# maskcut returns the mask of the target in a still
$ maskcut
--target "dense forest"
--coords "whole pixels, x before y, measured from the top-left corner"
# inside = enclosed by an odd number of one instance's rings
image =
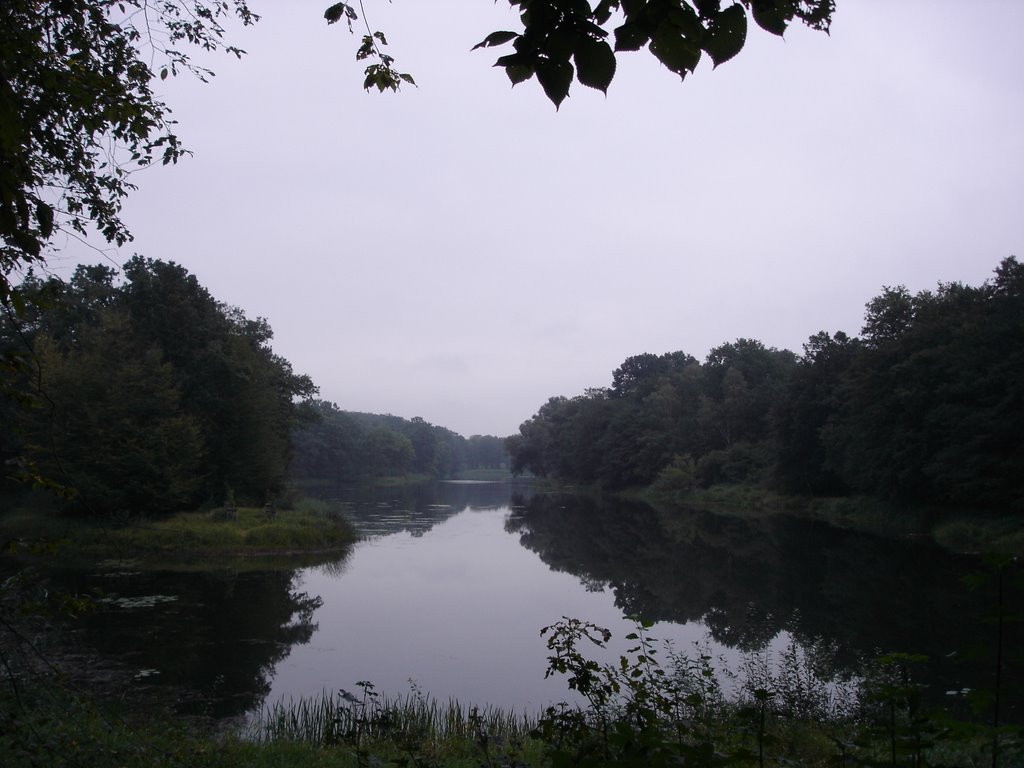
[[[904,287],[886,288],[868,303],[860,336],[821,332],[810,337],[801,354],[775,349],[749,338],[712,348],[703,362],[683,352],[633,355],[612,373],[612,387],[590,389],[578,397],[553,397],[507,441],[514,471],[615,488],[651,485],[670,492],[725,483],[756,483],[790,493],[822,495],[864,494],[893,501],[1023,510],[1024,441],[1024,266],[1011,256],[998,265],[993,278],[976,287],[951,282],[913,295]]]
[[[0,320],[0,353],[7,369],[0,405],[0,459],[7,469],[0,477],[0,490],[14,494],[31,485],[46,485],[64,495],[66,510],[85,515],[160,513],[234,500],[260,504],[278,498],[291,479],[344,480],[415,472],[444,478],[463,468],[508,466],[502,439],[478,436],[468,439],[419,419],[344,413],[332,404],[316,400],[317,386],[271,350],[272,330],[265,319],[248,319],[241,310],[218,301],[187,270],[177,264],[134,257],[124,266],[123,277],[108,266],[79,266],[68,281],[30,277],[18,288],[28,300],[20,317],[10,312]]]
[[[123,282],[114,269],[104,266],[79,266],[69,281],[29,278],[21,289],[30,299],[21,318],[6,317],[0,339],[6,353],[23,355],[22,382],[11,389],[29,394],[19,401],[5,397],[3,421],[15,428],[3,431],[3,459],[20,464],[22,479],[43,479],[67,488],[71,510],[90,515],[113,512],[167,512],[234,495],[258,502],[281,489],[288,468],[291,429],[300,412],[297,404],[317,391],[309,378],[298,374],[270,348],[272,333],[265,319],[249,320],[242,311],[217,301],[180,265],[135,257],[125,265]]]
[[[499,437],[476,435],[466,438],[443,427],[433,425],[420,418],[406,419],[396,416],[344,411],[333,403],[317,399],[306,406],[314,417],[303,422],[294,432],[294,455],[291,466],[291,477],[296,480],[341,481],[378,476],[424,475],[447,479],[465,470],[508,468],[509,462],[503,440]]]

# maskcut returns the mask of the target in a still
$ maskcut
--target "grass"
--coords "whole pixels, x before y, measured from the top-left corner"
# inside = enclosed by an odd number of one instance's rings
[[[996,764],[1001,768],[1022,764],[1024,729],[1004,727],[996,762],[991,761],[992,733],[986,726],[953,721],[918,708],[904,694],[916,687],[892,675],[889,666],[876,666],[871,689],[836,688],[812,671],[810,657],[785,653],[776,665],[766,654],[751,654],[737,672],[737,699],[723,699],[703,655],[698,662],[670,653],[665,677],[651,671],[659,666],[645,645],[620,666],[594,667],[571,649],[560,657],[569,664],[565,676],[585,667],[593,673],[590,682],[575,678],[581,692],[609,691],[601,682],[616,680],[615,694],[581,710],[554,708],[538,718],[466,706],[452,700],[443,705],[417,691],[395,699],[380,698],[369,683],[360,683],[360,695],[326,694],[268,707],[244,727],[227,732],[206,721],[177,717],[152,702],[123,699],[103,702],[50,676],[17,674],[6,660],[0,679],[0,765],[117,768],[236,768],[363,768],[390,766],[413,768],[547,768],[554,766],[593,768],[615,765],[659,766],[780,765],[809,768],[842,765],[928,765],[971,766]],[[658,702],[663,695],[673,703],[664,709]],[[898,761],[889,759],[898,739]]]
[[[536,718],[525,715],[518,716],[493,707],[467,707],[453,699],[443,705],[436,700],[414,691],[405,696],[392,699],[378,697],[371,692],[364,698],[346,699],[343,694],[331,695],[326,692],[319,697],[305,698],[265,708],[249,725],[243,734],[247,739],[265,744],[283,741],[298,741],[324,745],[335,744],[361,729],[364,738],[371,741],[418,741],[436,748],[462,740],[473,740],[482,732],[502,741],[524,740],[536,726]]]
[[[338,551],[354,541],[355,535],[347,520],[338,512],[323,502],[305,499],[292,509],[269,514],[262,508],[240,507],[234,515],[220,509],[203,512],[180,513],[155,520],[103,521],[65,518],[34,511],[12,511],[0,518],[0,541],[21,543],[21,549],[31,552],[39,540],[55,544],[62,555],[73,558],[132,558],[152,562],[185,562],[217,556],[260,557]]]

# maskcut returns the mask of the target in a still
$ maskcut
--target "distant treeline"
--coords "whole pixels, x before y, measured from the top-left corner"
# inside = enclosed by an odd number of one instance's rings
[[[508,468],[509,460],[502,437],[476,435],[466,438],[443,427],[433,425],[420,418],[406,419],[395,416],[342,411],[334,403],[318,400],[307,405],[315,417],[298,427],[294,434],[294,455],[291,466],[291,476],[297,480],[324,480],[341,481],[376,476],[399,476],[412,473],[442,478],[451,477],[464,470]]]
[[[758,483],[786,492],[822,495],[865,494],[889,500],[1024,510],[1024,267],[1011,256],[998,265],[994,278],[975,288],[954,282],[912,295],[904,287],[886,288],[868,303],[860,337],[820,332],[810,338],[799,355],[744,338],[712,349],[703,363],[683,352],[631,356],[613,373],[611,388],[591,389],[577,398],[553,397],[507,441],[514,470],[616,488],[653,485],[669,492],[724,483]]]
[[[418,472],[444,477],[464,468],[508,466],[501,438],[465,438],[421,420],[340,412],[333,404],[315,400],[317,386],[271,350],[272,330],[264,318],[248,319],[242,311],[218,301],[183,266],[134,256],[124,267],[122,276],[109,266],[79,266],[68,281],[30,276],[20,288],[26,306],[0,316],[0,492],[19,495],[32,486],[47,486],[59,494],[39,497],[51,501],[64,494],[63,509],[85,515],[159,513],[233,501],[261,504],[279,497],[289,477],[336,480]]]

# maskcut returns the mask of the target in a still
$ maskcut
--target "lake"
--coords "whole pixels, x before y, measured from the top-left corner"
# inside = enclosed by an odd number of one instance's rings
[[[237,716],[276,701],[349,689],[365,679],[387,695],[404,695],[414,688],[438,698],[531,712],[567,697],[563,680],[544,679],[547,651],[539,630],[569,615],[612,629],[614,652],[634,626],[629,615],[656,622],[650,633],[685,653],[706,648],[724,666],[738,668],[744,655],[765,648],[777,656],[790,641],[824,650],[836,670],[854,670],[859,659],[885,651],[907,651],[930,657],[922,674],[935,694],[987,685],[994,665],[995,628],[984,619],[995,607],[995,585],[969,590],[961,577],[983,569],[976,559],[951,554],[925,541],[887,539],[786,517],[720,516],[694,511],[662,514],[642,504],[533,493],[506,483],[445,483],[407,488],[342,489],[335,493],[363,538],[342,556],[315,566],[273,571],[220,570],[144,572],[129,563],[108,562],[91,569],[54,571],[55,588],[99,593],[100,608],[77,621],[73,637],[97,664],[128,669],[133,687],[174,697],[179,711],[223,717]],[[1019,634],[1008,639],[1006,647],[1022,647]],[[1018,699],[1011,719],[1021,720]]]

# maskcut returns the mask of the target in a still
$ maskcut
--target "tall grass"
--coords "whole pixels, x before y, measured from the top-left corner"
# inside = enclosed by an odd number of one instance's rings
[[[242,555],[270,552],[318,551],[339,549],[355,540],[355,533],[340,510],[323,503],[309,501],[289,510],[269,511],[262,508],[241,507],[228,514],[222,509],[200,512],[180,513],[157,519],[138,518],[125,521],[93,520],[54,517],[29,511],[10,513],[0,516],[0,540],[26,541],[44,539],[60,542],[65,555],[88,557],[202,558],[211,554],[237,553]]]
[[[368,741],[439,743],[450,741],[479,739],[482,735],[512,741],[524,739],[536,726],[536,718],[527,714],[517,715],[499,708],[467,706],[453,699],[443,704],[414,690],[406,695],[392,698],[378,696],[371,691],[359,699],[344,691],[333,695],[325,691],[318,697],[308,697],[267,706],[251,720],[244,733],[247,739],[260,743],[296,741],[320,745],[330,745],[352,740],[358,735]]]

